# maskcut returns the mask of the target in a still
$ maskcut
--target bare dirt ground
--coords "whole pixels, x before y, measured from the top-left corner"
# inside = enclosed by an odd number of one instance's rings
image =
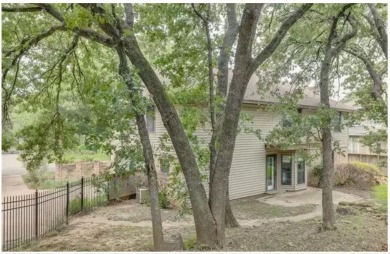
[[[337,231],[319,232],[321,217],[318,213],[319,205],[315,204],[299,204],[286,206],[264,203],[261,198],[248,198],[240,200],[232,201],[232,209],[242,227],[226,230],[226,251],[381,251],[383,245],[387,243],[387,226],[383,218],[383,214],[377,215],[381,211],[369,209],[364,209],[355,214],[343,215],[337,213]],[[33,243],[23,251],[151,251],[153,247],[149,207],[138,204],[133,200],[127,200],[110,206],[98,208],[89,214],[72,218],[70,225],[59,231],[52,233],[40,241]],[[192,247],[195,237],[195,231],[192,215],[179,216],[176,210],[170,209],[162,210],[164,233],[167,239],[180,232],[187,247]],[[357,197],[351,195],[352,202]],[[349,195],[344,193],[345,197]]]

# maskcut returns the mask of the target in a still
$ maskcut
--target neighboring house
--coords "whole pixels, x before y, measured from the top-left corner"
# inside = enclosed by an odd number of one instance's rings
[[[297,191],[307,188],[309,166],[302,159],[297,157],[295,149],[284,150],[274,147],[270,147],[253,134],[245,133],[240,132],[237,136],[234,154],[230,172],[229,187],[230,199],[236,199],[276,191]],[[261,97],[257,91],[257,77],[253,76],[250,80],[245,96],[242,107],[243,112],[253,117],[253,123],[248,126],[261,130],[263,136],[268,134],[274,127],[282,122],[282,118],[281,114],[271,113],[266,110],[264,105],[277,102],[269,92]],[[159,138],[166,130],[163,125],[160,114],[156,110],[154,119],[147,117],[147,122],[150,133],[150,139],[153,147],[156,149],[159,144]],[[299,102],[299,111],[303,114],[309,114],[315,110],[319,104],[319,96],[311,94]],[[333,132],[334,139],[338,140],[341,148],[346,152],[348,148],[348,129],[340,129]],[[338,110],[340,123],[347,113],[355,109],[336,101],[331,101],[331,107]],[[207,146],[211,135],[209,125],[204,126],[199,126],[196,132],[199,138],[204,140],[205,147]],[[346,157],[336,155],[334,159],[338,163],[347,161]],[[156,157],[156,166],[161,168],[161,171],[167,171],[166,166],[160,165]],[[277,88],[281,91],[290,92],[287,87],[283,86]],[[204,183],[206,190],[208,189],[208,183]],[[309,144],[306,149],[311,149]]]
[[[387,173],[387,140],[379,143],[377,145],[378,150],[382,150],[382,153],[376,153],[370,150],[369,147],[363,145],[360,141],[365,134],[366,136],[369,132],[366,127],[370,128],[375,130],[386,129],[386,127],[366,121],[358,125],[353,126],[349,128],[349,142],[348,157],[348,161],[360,161],[369,163],[377,165],[381,167],[383,171]]]

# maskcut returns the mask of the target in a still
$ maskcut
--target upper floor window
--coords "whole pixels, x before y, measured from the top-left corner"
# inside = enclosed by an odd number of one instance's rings
[[[286,128],[291,127],[293,123],[292,117],[290,116],[284,116],[282,120],[282,126]]]
[[[283,115],[282,124],[282,126],[286,128],[291,127],[292,127],[293,123],[293,117],[292,119],[291,115]],[[297,112],[300,114],[302,113],[302,109],[301,108],[297,108]]]
[[[154,133],[155,131],[155,109],[152,105],[151,107],[148,107],[148,110],[146,116],[146,124],[147,128],[150,133]]]
[[[337,114],[333,120],[333,130],[336,132],[341,132],[342,120],[342,114],[341,112],[337,112]]]

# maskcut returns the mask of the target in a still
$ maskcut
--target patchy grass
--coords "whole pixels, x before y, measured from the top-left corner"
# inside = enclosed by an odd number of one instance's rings
[[[366,213],[361,213],[356,215],[338,217],[337,230],[331,231],[320,232],[319,228],[321,221],[320,217],[313,219],[296,222],[285,222],[267,223],[257,227],[242,229],[233,229],[227,230],[227,247],[226,251],[289,251],[310,251],[314,252],[321,251],[380,251],[383,245],[387,243],[387,226],[383,220],[378,220]]]
[[[373,190],[373,194],[376,200],[382,204],[382,207],[384,211],[387,211],[388,193],[388,185],[386,184],[382,185],[379,185],[374,187]]]
[[[151,229],[142,227],[132,226],[126,226],[116,225],[112,226],[104,224],[81,223],[78,225],[71,225],[60,235],[51,237],[47,237],[43,240],[30,245],[22,251],[153,251],[153,242],[148,243],[144,238],[148,239],[152,233]],[[84,232],[81,235],[80,232]]]
[[[258,201],[254,199],[243,199],[241,200],[231,201],[232,210],[235,215],[237,219],[249,219],[270,218],[274,218],[292,216],[296,216],[302,214],[313,212],[317,206],[312,204],[293,207],[286,207],[266,204]]]
[[[252,224],[238,228],[226,229],[226,251],[376,251],[380,251],[383,245],[387,243],[387,226],[383,217],[387,215],[379,210],[371,209],[369,213],[367,207],[362,208],[354,215],[337,215],[337,230],[320,232],[321,217],[293,222],[291,221],[271,222],[272,219],[277,217],[284,218],[312,211],[312,207],[301,206],[297,207],[283,207],[268,205],[253,199],[232,201],[232,206],[236,215],[242,223],[246,220],[265,218],[262,223]],[[105,207],[101,207],[86,215],[72,218],[68,227],[62,231],[44,238],[40,241],[29,246],[23,251],[153,251],[153,241],[150,217],[150,208],[139,204],[132,200],[127,200]],[[162,212],[164,233],[166,240],[180,232],[182,236],[187,250],[195,250],[195,229],[191,216],[183,217],[178,216],[178,211],[171,209],[163,209]]]
[[[196,245],[196,235],[192,235],[188,236],[185,240],[184,238],[184,248],[187,250],[191,250],[195,249]]]

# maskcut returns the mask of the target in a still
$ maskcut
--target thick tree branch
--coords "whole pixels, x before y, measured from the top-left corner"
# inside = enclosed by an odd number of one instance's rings
[[[74,28],[73,31],[79,35],[85,38],[90,39],[103,45],[110,47],[114,47],[117,43],[111,38],[107,36],[101,34],[95,31],[96,30],[88,29]]]
[[[24,41],[20,44],[22,45],[26,45],[18,52],[20,53],[16,54],[11,63],[11,65],[3,69],[2,79],[2,83],[4,84],[6,79],[7,74],[11,67],[15,65],[18,60],[30,49],[37,44],[42,40],[48,37],[54,33],[55,32],[63,29],[65,27],[61,25],[59,26],[54,26],[45,31],[30,39],[22,40]],[[11,50],[11,52],[15,52],[18,50]]]
[[[251,65],[251,72],[254,72],[270,55],[274,52],[281,42],[292,25],[294,25],[296,21],[300,19],[311,7],[314,4],[303,4],[300,8],[288,17],[282,24],[268,45],[256,56]]]
[[[108,35],[114,38],[115,39],[119,39],[120,37],[120,31],[112,24],[108,22],[106,18],[101,20],[100,20],[98,24],[101,29]],[[100,15],[103,17],[107,16],[106,15],[105,10],[96,4],[94,3],[80,3],[79,5],[84,8],[87,9],[89,9],[93,15]]]
[[[369,60],[367,56],[360,54],[355,50],[349,49],[344,49],[344,51],[356,57],[361,60],[364,64],[373,82],[372,87],[372,97],[379,102],[383,104],[387,108],[386,104],[382,96],[383,96],[383,85],[384,85],[381,79],[379,74],[375,71],[373,63]]]
[[[38,6],[36,7],[10,7],[2,6],[2,11],[5,12],[38,12],[42,11],[42,8]]]
[[[43,4],[36,4],[37,6],[42,8],[43,9],[49,14],[57,20],[61,22],[63,24],[65,24],[65,20],[59,11],[54,8],[51,4],[45,4],[41,3]]]
[[[377,10],[376,5],[372,3],[369,3],[368,5],[370,9],[372,16],[373,16],[375,25],[379,35],[379,40],[378,42],[382,49],[385,55],[386,59],[388,59],[388,40],[385,23],[384,22]]]
[[[134,20],[133,5],[129,3],[125,3],[124,5],[125,11],[125,21],[127,28],[132,29],[134,24]]]
[[[232,52],[232,47],[237,37],[238,33],[239,25],[237,21],[236,12],[236,8],[235,4],[226,4],[227,18],[228,23],[227,30],[224,37],[222,46],[220,48],[218,59],[218,76],[217,74],[218,79],[217,81],[218,85],[218,89],[217,93],[222,97],[226,97],[227,93],[228,81],[228,66],[231,50]]]
[[[44,10],[50,15],[63,24],[63,29],[61,30],[70,30],[78,34],[83,37],[87,38],[104,45],[110,47],[114,47],[117,43],[111,38],[103,35],[98,32],[91,29],[87,29],[75,27],[71,29],[67,28],[66,25],[65,20],[59,11],[54,8],[51,4],[37,4],[38,6]]]

